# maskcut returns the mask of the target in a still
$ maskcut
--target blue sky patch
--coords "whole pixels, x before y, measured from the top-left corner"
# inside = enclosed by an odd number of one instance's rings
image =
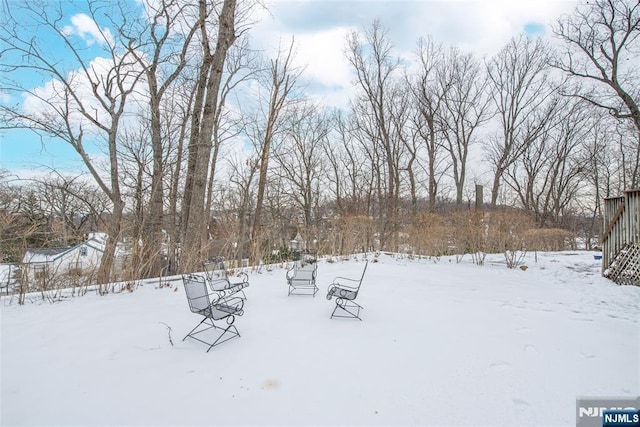
[[[545,25],[540,23],[534,22],[530,22],[524,25],[524,33],[530,36],[537,36],[542,35],[546,33]]]

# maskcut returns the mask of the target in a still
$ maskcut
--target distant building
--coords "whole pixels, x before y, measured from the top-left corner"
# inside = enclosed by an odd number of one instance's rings
[[[65,275],[73,275],[80,276],[96,270],[100,264],[101,259],[105,248],[106,234],[102,233],[90,233],[89,237],[86,241],[74,246],[68,247],[44,248],[28,248],[24,256],[22,263],[21,274],[23,279],[38,280],[54,276]]]
[[[17,280],[17,274],[19,271],[19,265],[15,264],[0,263],[0,294],[9,294],[9,291],[15,287]]]

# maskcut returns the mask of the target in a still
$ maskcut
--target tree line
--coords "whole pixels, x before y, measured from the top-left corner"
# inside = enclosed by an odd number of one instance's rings
[[[600,0],[581,3],[572,15],[560,18],[553,28],[553,43],[540,37],[516,36],[493,56],[485,59],[427,37],[418,39],[412,57],[400,58],[381,21],[347,35],[343,50],[353,72],[355,90],[346,109],[330,109],[305,94],[304,70],[295,65],[296,41],[280,44],[272,55],[251,49],[252,12],[261,4],[234,0],[200,0],[189,4],[176,0],[134,2],[89,0],[83,15],[95,23],[90,44],[67,24],[62,3],[3,4],[1,71],[2,128],[27,129],[73,147],[88,176],[71,176],[53,172],[44,181],[19,186],[5,170],[0,181],[0,205],[3,261],[17,261],[26,246],[74,243],[90,230],[103,230],[109,235],[96,281],[106,283],[113,278],[117,244],[130,243],[129,267],[132,277],[141,278],[197,270],[202,260],[222,252],[232,259],[266,260],[299,232],[309,244],[335,252],[363,249],[397,250],[407,242],[403,237],[432,214],[469,207],[477,183],[486,186],[488,208],[517,207],[530,214],[538,228],[576,228],[579,222],[590,238],[596,233],[603,198],[640,185],[639,64],[640,7],[635,0]],[[25,84],[36,79],[46,83],[42,87]],[[61,49],[69,61],[55,57]]]

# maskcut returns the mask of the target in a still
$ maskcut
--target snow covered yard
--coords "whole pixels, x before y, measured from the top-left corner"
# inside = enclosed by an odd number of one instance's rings
[[[353,260],[319,264],[317,296],[288,296],[284,269],[251,275],[244,315],[235,321],[241,336],[205,353],[206,346],[194,340],[180,340],[201,319],[190,312],[182,286],[159,289],[147,285],[131,293],[78,297],[54,304],[1,305],[1,425],[15,425],[433,425],[575,425],[575,399],[579,396],[640,396],[640,288],[618,286],[599,276],[599,264],[590,252],[565,252],[528,255],[526,271],[507,269],[500,255],[490,255],[484,267],[474,266],[467,257],[458,265],[455,260],[399,259],[383,254],[376,263],[370,263],[357,301],[363,305],[362,322],[354,319],[328,319],[335,303],[323,297],[334,276],[359,276],[365,263]],[[167,326],[171,326],[172,347]]]

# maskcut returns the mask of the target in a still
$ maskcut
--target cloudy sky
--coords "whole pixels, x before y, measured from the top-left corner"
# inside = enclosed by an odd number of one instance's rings
[[[387,30],[398,56],[410,60],[419,38],[430,36],[437,42],[447,45],[455,45],[480,57],[490,56],[498,52],[513,36],[524,33],[534,36],[549,36],[550,26],[559,16],[572,12],[578,2],[571,0],[325,0],[271,0],[268,4],[269,13],[264,13],[260,22],[253,29],[254,40],[267,49],[276,47],[279,41],[295,37],[298,64],[306,66],[306,76],[314,82],[310,87],[323,97],[327,103],[342,106],[345,100],[345,89],[351,85],[351,70],[344,56],[345,38],[350,31],[363,31],[377,18]]]
[[[351,83],[351,71],[343,54],[346,34],[352,31],[360,31],[369,26],[377,18],[386,29],[397,55],[409,59],[419,37],[432,36],[436,42],[458,46],[463,50],[475,52],[479,57],[491,56],[501,49],[512,36],[522,33],[544,37],[550,33],[550,25],[563,14],[572,12],[577,3],[573,0],[348,0],[271,0],[266,2],[267,10],[259,11],[260,21],[250,30],[256,47],[275,53],[279,44],[287,46],[293,36],[295,41],[297,65],[304,66],[309,94],[332,106],[346,106]],[[0,134],[1,142],[0,150],[1,167],[20,174],[41,165],[61,169],[69,166],[77,156],[72,150],[62,144],[46,141],[45,151],[38,136],[24,132],[5,132]],[[65,17],[65,34],[85,39],[88,46],[100,42],[96,24],[69,9],[69,16]],[[38,86],[45,87],[49,82],[40,82]],[[108,27],[102,34],[110,35]]]

